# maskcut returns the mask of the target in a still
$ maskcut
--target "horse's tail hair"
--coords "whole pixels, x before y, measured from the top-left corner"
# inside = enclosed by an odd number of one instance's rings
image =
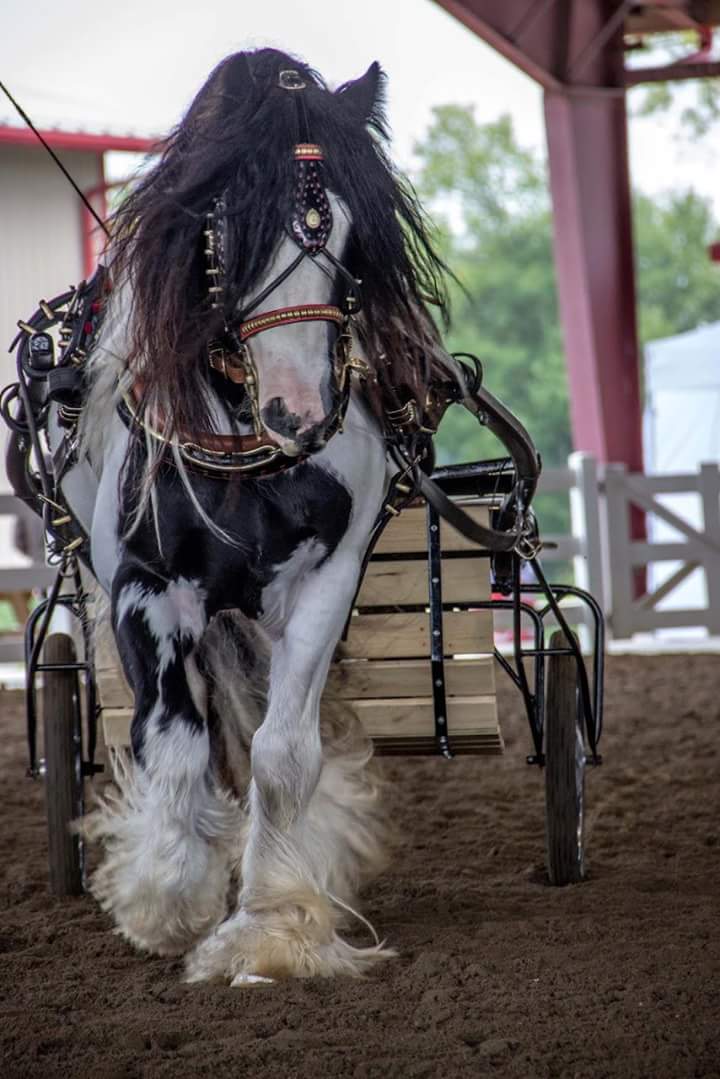
[[[249,753],[252,737],[264,718],[266,708],[270,650],[269,643],[262,629],[239,612],[221,611],[211,622],[200,644],[199,664],[208,685],[209,717],[215,738],[220,771],[239,796],[244,795],[250,778]]]

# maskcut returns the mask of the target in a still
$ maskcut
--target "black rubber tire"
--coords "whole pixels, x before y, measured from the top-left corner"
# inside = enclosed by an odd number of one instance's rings
[[[552,655],[547,658],[547,686],[545,720],[546,855],[549,880],[556,887],[583,881],[585,874],[584,840],[585,780],[585,754],[581,723],[576,660],[572,655]],[[564,633],[558,629],[551,637],[550,648],[562,648],[568,646]]]
[[[83,894],[83,851],[81,837],[71,832],[70,825],[83,813],[83,797],[81,721],[77,670],[58,670],[43,672],[43,717],[46,805],[49,849],[50,892],[59,897]],[[77,658],[73,639],[68,634],[58,633],[48,636],[44,646],[44,662],[55,664],[73,664]]]

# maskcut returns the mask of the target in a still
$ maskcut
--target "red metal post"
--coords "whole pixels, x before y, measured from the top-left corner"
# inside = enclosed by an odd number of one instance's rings
[[[641,410],[630,192],[628,172],[625,99],[622,90],[594,90],[575,92],[569,88],[567,92],[545,92],[545,109],[554,218],[556,267],[570,386],[572,428],[575,447],[592,453],[601,461],[625,462],[630,470],[642,471]]]

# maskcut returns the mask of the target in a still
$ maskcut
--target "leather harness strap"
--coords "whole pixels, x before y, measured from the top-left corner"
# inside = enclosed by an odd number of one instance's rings
[[[267,436],[222,434],[211,432],[196,433],[180,430],[177,434],[178,443],[182,446],[191,446],[211,453],[224,455],[241,454],[256,451],[262,447],[277,448],[277,443]],[[140,405],[144,391],[144,382],[137,378],[123,400],[133,422],[142,424],[152,436],[162,441],[167,441],[164,432],[164,418],[160,415],[154,414],[147,419],[141,421],[134,406]]]
[[[510,551],[516,547],[521,535],[519,530],[504,532],[484,526],[476,521],[471,516],[448,497],[436,482],[418,470],[416,477],[419,492],[450,525],[468,539],[482,548],[494,551]]]

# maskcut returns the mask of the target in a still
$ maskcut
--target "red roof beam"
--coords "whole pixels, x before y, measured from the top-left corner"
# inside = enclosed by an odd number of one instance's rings
[[[549,34],[547,26],[554,27],[553,13],[554,5],[550,0],[536,0],[528,6],[528,0],[507,0],[500,6],[493,0],[435,0],[435,2],[507,59],[547,89],[558,89],[561,83],[551,70],[548,62]],[[528,38],[532,45],[528,49]]]
[[[38,129],[45,140],[53,149],[96,152],[119,151],[147,153],[159,150],[161,143],[159,138],[128,135],[120,136],[107,133],[98,134],[94,133]],[[0,144],[15,145],[32,145],[40,147],[41,143],[30,129],[0,124]]]
[[[625,85],[629,87],[645,83],[678,81],[691,79],[712,78],[720,77],[720,61],[694,61],[690,62],[677,62],[660,66],[650,66],[645,68],[625,69]]]

